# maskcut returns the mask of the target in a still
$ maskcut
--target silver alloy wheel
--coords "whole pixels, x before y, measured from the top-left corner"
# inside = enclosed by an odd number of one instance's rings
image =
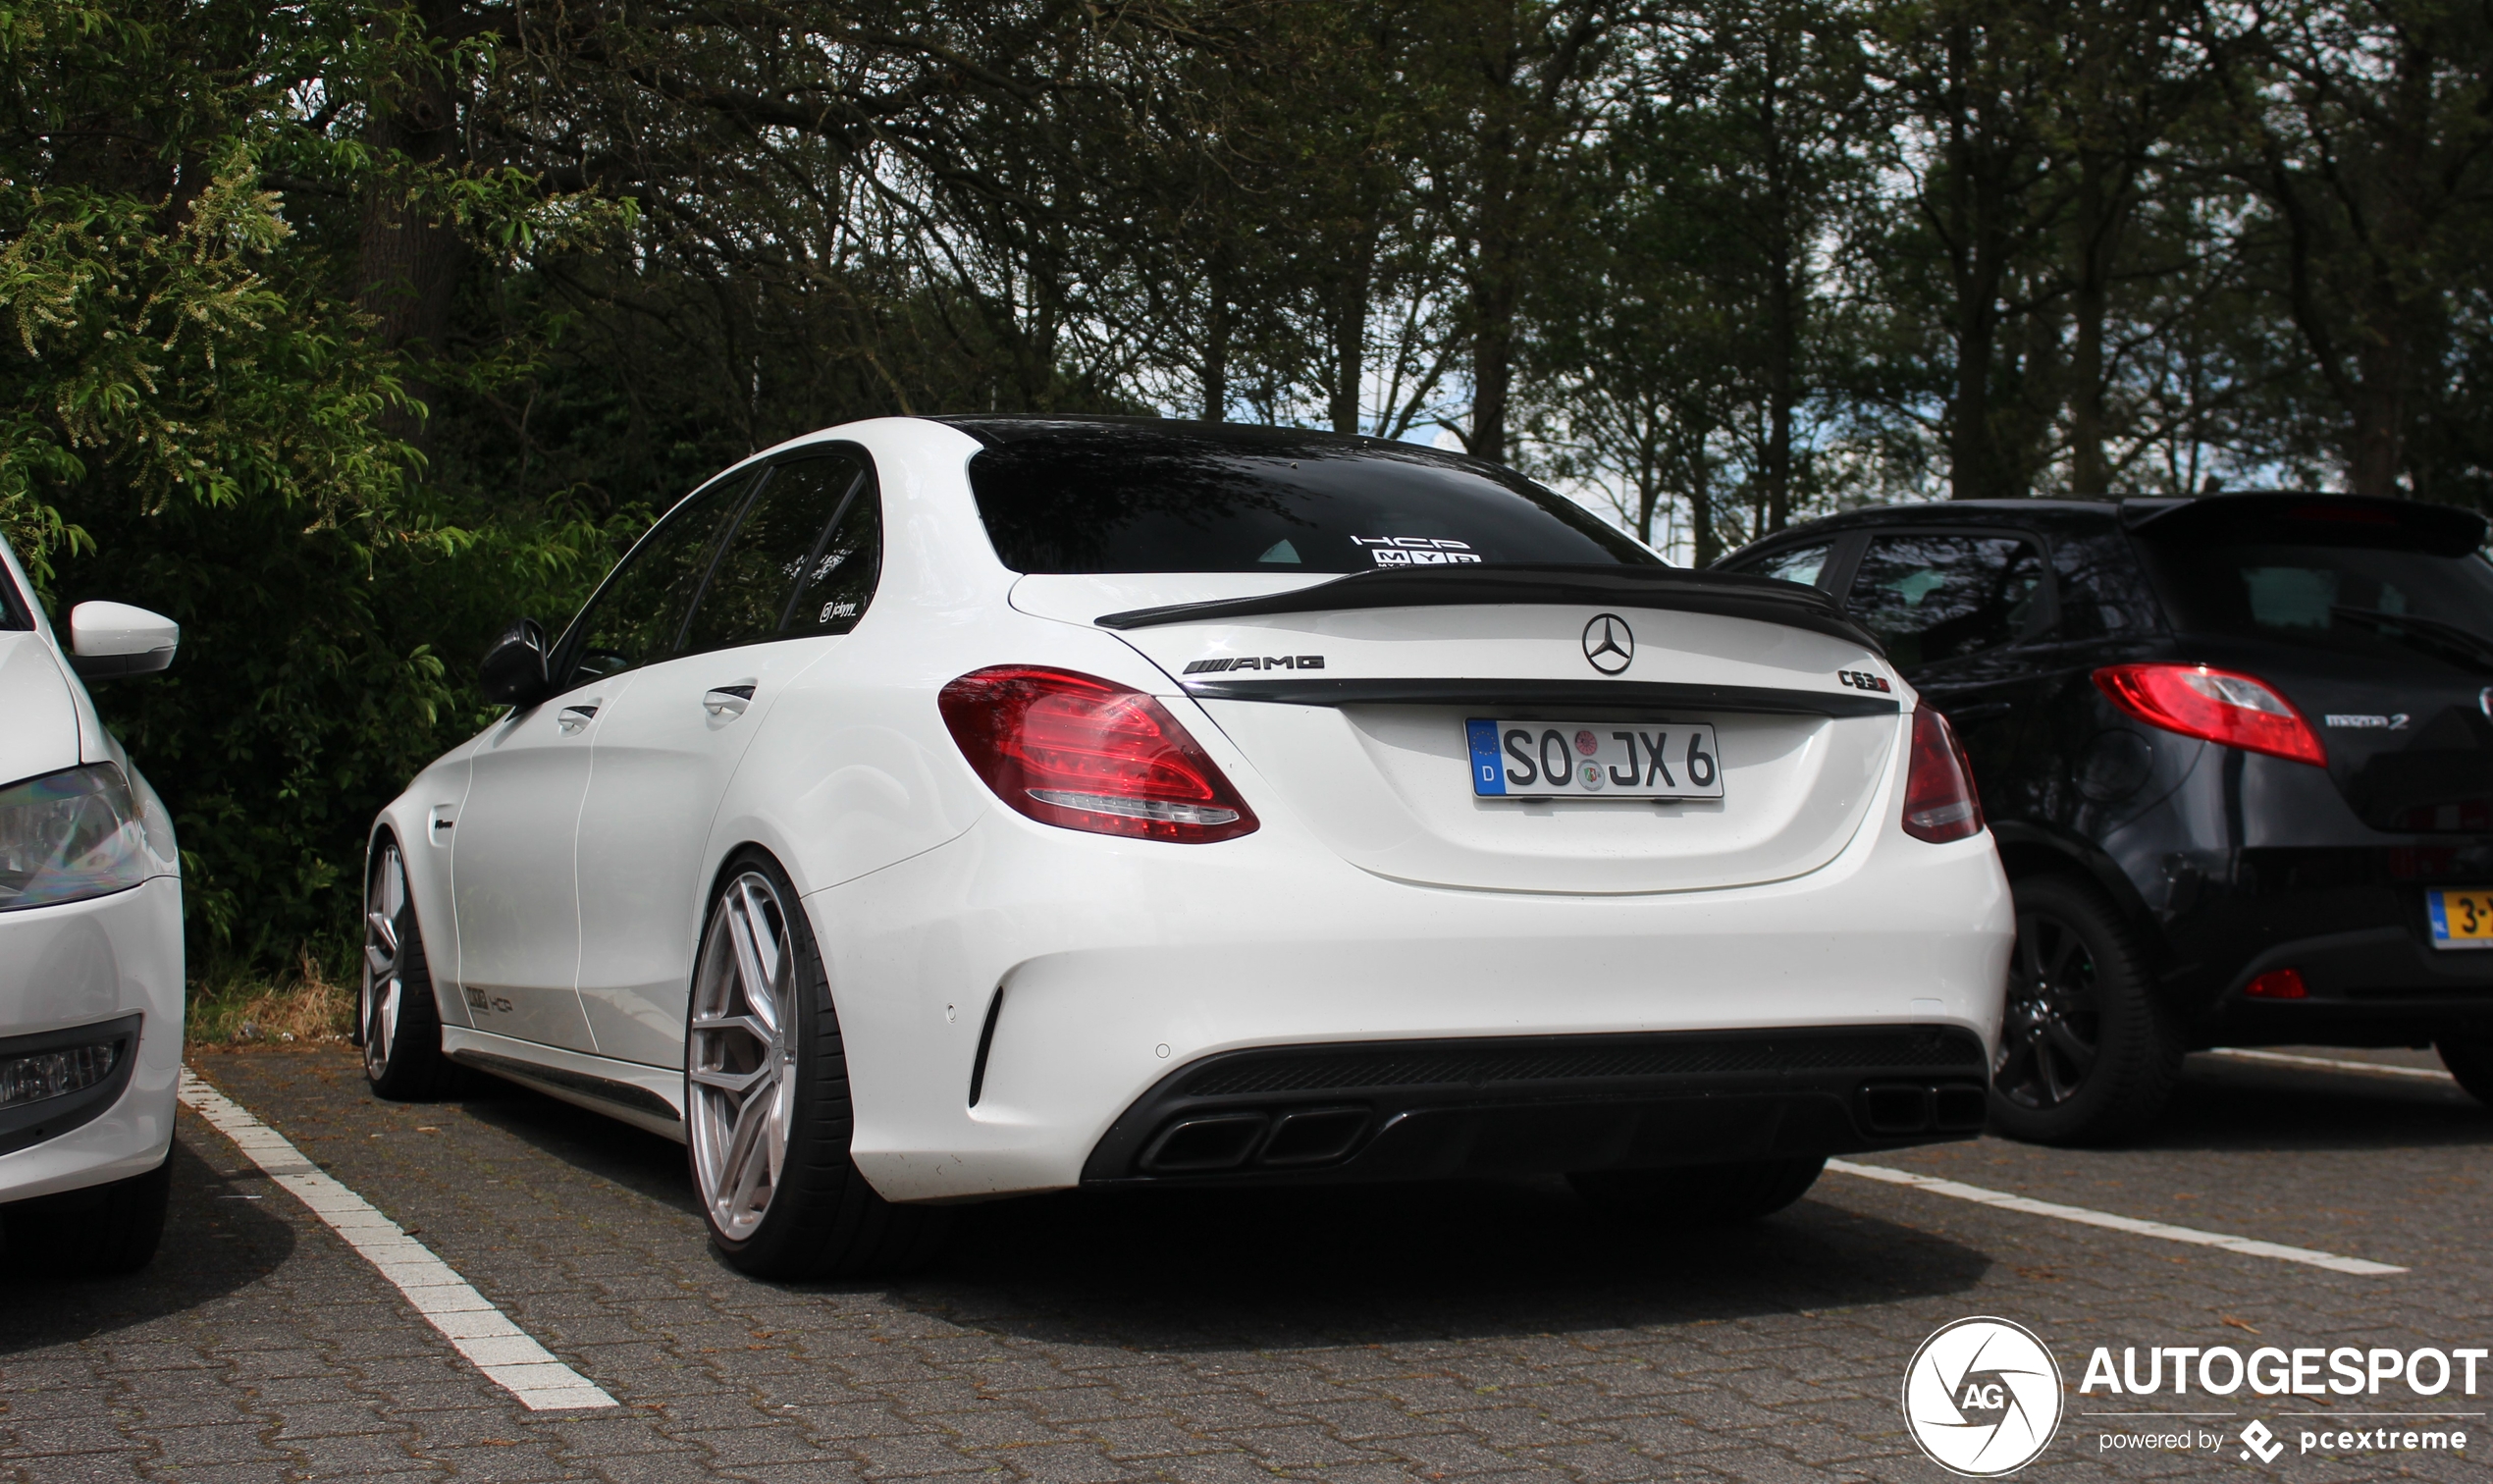
[[[358,1019],[362,1032],[364,1061],[368,1076],[376,1082],[386,1074],[398,1032],[403,996],[398,924],[407,900],[404,869],[396,844],[387,844],[368,884],[365,919],[367,928]]]
[[[788,928],[788,909],[769,876],[748,871],[729,883],[711,914],[696,970],[687,1040],[688,1131],[698,1184],[714,1228],[731,1242],[747,1241],[761,1224],[775,1194],[786,1158],[795,1091],[797,1020],[795,955]]]

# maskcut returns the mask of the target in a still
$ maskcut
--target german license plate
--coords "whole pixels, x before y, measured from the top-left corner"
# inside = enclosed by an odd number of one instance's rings
[[[2493,889],[2439,889],[2426,891],[2426,902],[2434,945],[2441,948],[2493,948]]]
[[[1624,723],[1472,718],[1465,722],[1473,790],[1478,797],[1601,797],[1642,799],[1720,799],[1724,796],[1715,727],[1703,722]]]

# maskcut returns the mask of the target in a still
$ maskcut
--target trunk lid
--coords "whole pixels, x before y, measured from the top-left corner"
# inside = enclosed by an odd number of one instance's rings
[[[2484,832],[2493,829],[2493,569],[2478,553],[2487,524],[2476,512],[2411,502],[2291,495],[2219,497],[2140,512],[2131,522],[2193,660],[2254,674],[2301,710],[2325,748],[2329,775],[2356,815],[2383,832]]]
[[[1829,863],[1857,833],[1897,744],[1903,689],[1873,644],[1814,590],[1762,579],[1656,568],[1471,567],[1365,574],[1324,582],[1247,574],[1023,577],[1012,601],[1025,611],[1103,624],[1154,662],[1231,738],[1274,795],[1346,861],[1382,875],[1432,886],[1570,893],[1644,893],[1752,884],[1804,874]],[[1657,725],[1701,722],[1714,726],[1723,787],[1721,800],[1476,798],[1465,723],[1473,718]],[[1605,638],[1627,652],[1596,654]]]

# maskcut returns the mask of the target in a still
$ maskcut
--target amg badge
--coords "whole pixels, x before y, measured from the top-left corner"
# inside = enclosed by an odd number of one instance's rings
[[[1311,670],[1325,668],[1325,657],[1312,655],[1256,658],[1252,656],[1216,658],[1189,662],[1181,673],[1189,675],[1236,670],[1276,669]]]
[[[1890,683],[1883,677],[1874,673],[1848,670],[1837,670],[1836,677],[1842,685],[1869,691],[1891,692]]]

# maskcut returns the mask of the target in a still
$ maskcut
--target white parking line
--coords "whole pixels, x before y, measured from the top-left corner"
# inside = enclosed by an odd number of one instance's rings
[[[533,1410],[600,1408],[618,1405],[609,1394],[550,1353],[422,1245],[350,1190],[313,1165],[290,1141],[185,1067],[181,1074],[180,1099],[239,1147],[271,1180],[292,1192],[401,1292],[411,1305],[476,1367]]]
[[[2430,1080],[2446,1083],[2455,1083],[2455,1078],[2447,1071],[2240,1048],[2215,1047],[2208,1054],[2240,1059],[2365,1074]]]
[[[1831,1159],[1826,1164],[1829,1170],[2000,1208],[2165,1240],[2314,1266],[2342,1273],[2371,1276],[2405,1273],[2407,1268],[2315,1250],[2035,1199],[1895,1169]]]

